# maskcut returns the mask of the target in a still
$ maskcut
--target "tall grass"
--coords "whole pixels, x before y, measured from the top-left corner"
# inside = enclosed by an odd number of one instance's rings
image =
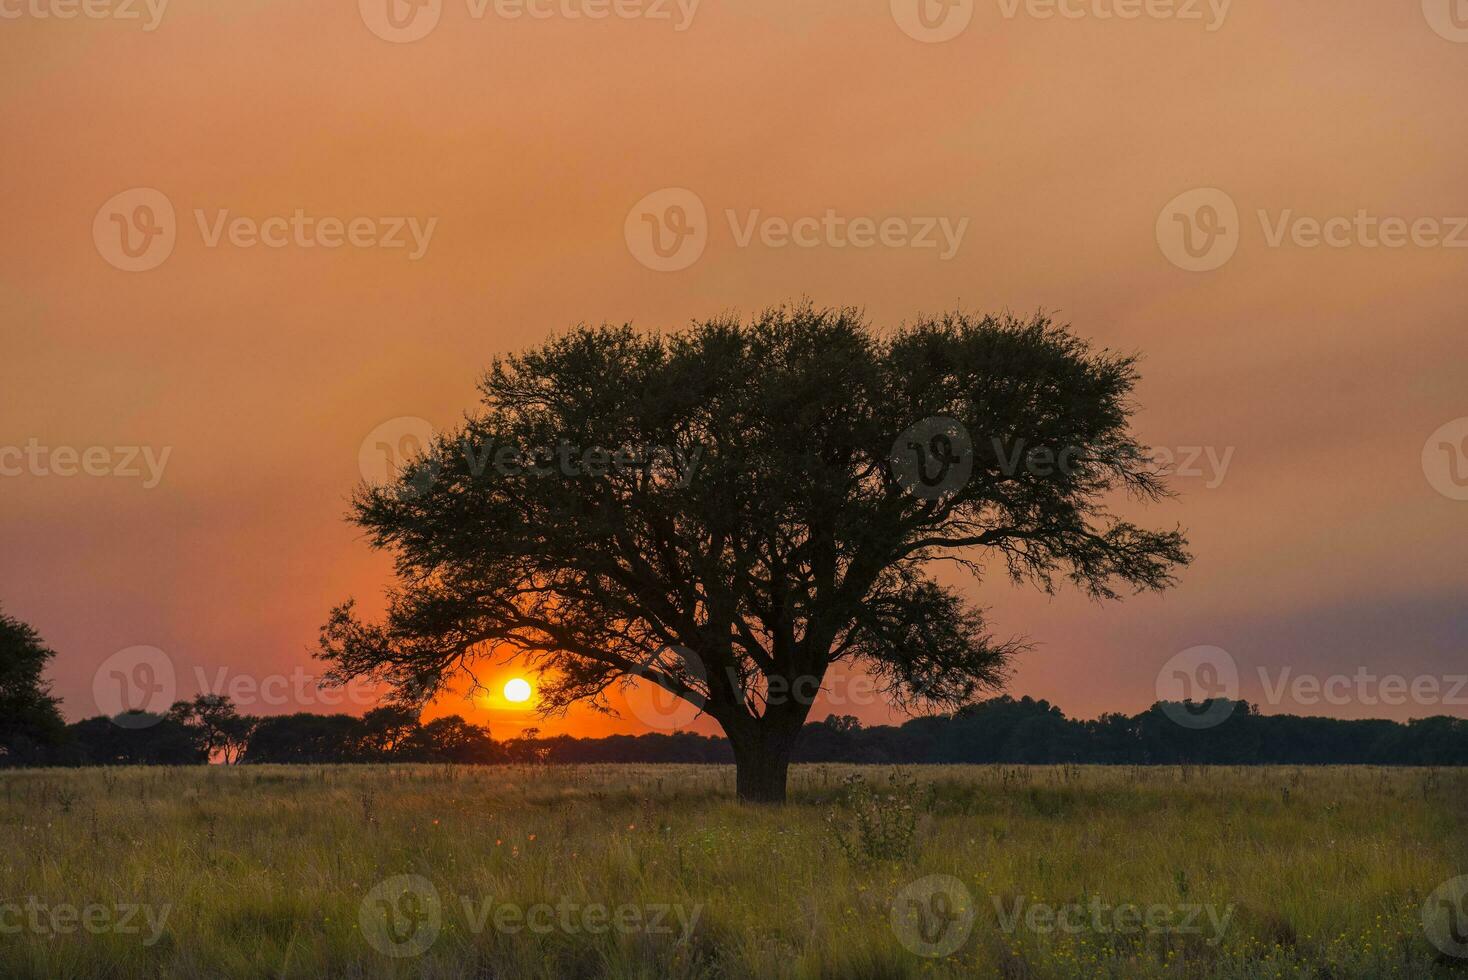
[[[1418,919],[1424,899],[1443,882],[1468,871],[1468,773],[1366,768],[911,767],[797,766],[792,773],[792,804],[780,809],[736,805],[731,768],[695,766],[589,767],[266,766],[0,772],[0,977],[885,977],[993,975],[1012,977],[1465,977],[1464,965],[1431,946]],[[955,877],[972,898],[972,922],[953,953],[932,958],[913,951],[892,916],[909,887],[935,874]],[[1005,927],[1008,909],[1100,905],[1164,906],[1176,926],[1193,906],[1229,911],[1225,931],[1080,929]],[[390,956],[372,939],[373,888],[401,874],[421,876],[441,902],[431,914],[414,903],[392,939],[432,914],[439,931],[421,955]],[[644,909],[640,927],[591,932],[575,914],[546,931],[500,929],[473,910],[539,905]],[[94,929],[33,928],[25,904],[44,909],[100,907]],[[135,904],[167,917],[158,933],[112,931],[99,918]],[[665,915],[666,932],[648,929],[649,909],[681,911]]]

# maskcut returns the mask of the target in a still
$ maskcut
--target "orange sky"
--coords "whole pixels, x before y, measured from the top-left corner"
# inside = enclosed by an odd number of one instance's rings
[[[444,0],[436,26],[417,42],[393,44],[368,29],[373,3],[171,0],[153,30],[142,20],[38,17],[66,0],[0,0],[0,330],[0,447],[146,447],[171,453],[156,487],[126,476],[0,475],[0,604],[39,629],[60,654],[52,672],[70,718],[93,714],[92,674],[114,651],[141,644],[165,650],[189,695],[200,670],[258,677],[311,668],[306,654],[330,606],[351,594],[375,609],[389,568],[343,520],[363,440],[378,424],[404,415],[449,425],[472,403],[475,376],[491,357],[581,321],[630,321],[651,329],[797,298],[863,306],[878,323],[950,307],[1052,311],[1101,344],[1145,352],[1138,432],[1156,446],[1233,450],[1223,481],[1178,477],[1179,499],[1149,510],[1151,523],[1186,525],[1198,558],[1174,593],[1100,607],[1070,593],[1051,600],[996,580],[975,591],[1001,632],[1034,639],[1013,686],[1083,716],[1150,704],[1159,668],[1179,650],[1206,643],[1230,650],[1257,699],[1258,669],[1444,676],[1465,673],[1468,502],[1435,491],[1421,460],[1429,434],[1468,413],[1467,248],[1270,245],[1280,217],[1444,219],[1468,215],[1467,29],[1458,32],[1444,2],[1231,3],[1224,18],[1103,17],[1118,0],[1070,0],[1074,18],[1043,17],[1044,3],[976,2],[968,28],[941,44],[909,37],[886,1],[703,0],[685,25],[677,3],[657,3],[670,17],[569,18],[597,0],[557,0],[548,18],[511,18]],[[760,217],[968,219],[957,254],[907,247],[777,247],[739,233],[757,208]],[[437,219],[425,249],[208,244],[222,209],[260,223],[271,217]],[[1212,272],[1179,269],[1156,237],[1167,202],[1194,188],[1220,188],[1238,208],[1237,253]],[[624,235],[633,204],[665,188],[689,189],[707,209],[707,248],[682,271],[647,269]],[[92,233],[106,201],[131,188],[156,189],[176,212],[175,247],[154,269],[129,273],[112,265]],[[1404,717],[1468,709],[1355,702],[1316,712]],[[640,731],[640,723],[575,714],[543,731]],[[461,705],[468,716],[512,735],[524,713]],[[885,720],[885,706],[850,697],[835,710]]]

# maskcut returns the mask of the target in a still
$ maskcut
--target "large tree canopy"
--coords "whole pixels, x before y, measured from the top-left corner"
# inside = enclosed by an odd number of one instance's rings
[[[889,697],[904,705],[955,707],[1001,685],[1017,644],[990,638],[982,613],[931,573],[945,559],[978,576],[991,566],[1048,590],[1067,580],[1096,597],[1166,587],[1187,556],[1180,532],[1141,529],[1107,509],[1118,493],[1153,499],[1166,493],[1129,429],[1135,358],[1101,350],[1046,320],[948,315],[880,333],[853,311],[799,307],[769,311],[746,325],[725,317],[665,336],[622,327],[579,328],[527,352],[495,361],[480,383],[484,405],[387,484],[359,489],[352,516],[376,546],[394,553],[399,580],[384,624],[360,622],[349,601],[323,627],[321,655],[338,681],[362,674],[392,684],[403,702],[422,702],[485,656],[512,656],[541,673],[542,708],[553,712],[579,701],[606,708],[611,688],[638,679],[692,702],[722,725],[735,749],[741,798],[783,800],[789,752],[830,665],[846,660],[880,678]]]

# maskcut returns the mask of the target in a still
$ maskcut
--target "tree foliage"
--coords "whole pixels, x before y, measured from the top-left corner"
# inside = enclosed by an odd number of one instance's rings
[[[856,311],[800,307],[769,311],[745,326],[726,316],[665,336],[619,327],[579,328],[527,352],[495,360],[481,382],[482,406],[386,486],[361,488],[352,515],[377,547],[394,553],[398,577],[384,623],[364,623],[349,602],[336,609],[323,629],[320,653],[338,681],[363,675],[392,684],[401,703],[419,705],[488,656],[511,657],[540,672],[541,708],[554,712],[578,702],[610,710],[609,691],[635,681],[653,684],[700,707],[727,731],[739,762],[742,797],[782,799],[786,764],[812,701],[784,692],[818,689],[832,663],[849,661],[879,677],[892,701],[912,708],[954,708],[1002,685],[1019,642],[992,638],[982,612],[932,572],[944,560],[978,575],[992,568],[1050,591],[1065,581],[1098,598],[1167,587],[1188,557],[1181,532],[1148,530],[1115,516],[1108,507],[1117,493],[1153,500],[1166,492],[1128,428],[1137,365],[1133,357],[1098,349],[1043,317],[1025,320],[952,314],[879,334]],[[904,478],[931,450],[966,476],[935,493]],[[934,425],[962,435],[962,447],[923,430]]]
[[[44,674],[48,661],[56,655],[31,626],[0,612],[0,765],[28,764],[41,757],[63,738],[64,724],[58,708],[59,701],[51,695]]]

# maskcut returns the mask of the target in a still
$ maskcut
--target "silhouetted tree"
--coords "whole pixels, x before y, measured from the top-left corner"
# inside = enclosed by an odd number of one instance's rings
[[[519,736],[506,742],[504,748],[507,760],[518,763],[536,763],[545,762],[547,758],[547,750],[540,740],[538,728],[531,727],[523,730]]]
[[[226,765],[238,762],[243,755],[256,719],[240,715],[228,695],[203,693],[198,695],[191,701],[178,701],[169,709],[169,717],[180,723],[191,732],[203,751],[208,761],[218,756]]]
[[[492,739],[488,729],[468,722],[457,714],[436,719],[417,728],[407,739],[401,754],[414,761],[468,764],[488,764],[504,761],[503,749]]]
[[[58,700],[50,695],[49,685],[43,677],[47,662],[55,655],[32,627],[0,612],[0,765],[29,765],[41,762],[63,742],[66,727],[58,709]]]
[[[336,763],[362,761],[359,756],[363,732],[362,719],[343,714],[324,715],[298,713],[289,715],[262,717],[251,732],[242,761],[248,763]]]
[[[85,765],[186,765],[208,762],[208,756],[195,731],[173,717],[134,710],[116,716],[121,721],[103,716],[86,719],[70,726],[75,762]]]
[[[395,758],[419,728],[419,710],[390,705],[372,709],[362,718],[359,757],[366,759],[390,759]]]
[[[1067,580],[1095,597],[1114,597],[1124,589],[1163,589],[1187,557],[1181,533],[1149,531],[1110,515],[1104,501],[1120,490],[1148,500],[1166,492],[1128,429],[1136,360],[1091,346],[1050,321],[945,316],[879,335],[854,312],[806,308],[771,310],[747,327],[721,318],[673,335],[643,335],[627,327],[580,328],[527,353],[496,360],[481,383],[483,410],[403,469],[397,484],[359,490],[353,515],[377,547],[394,551],[401,580],[382,626],[359,622],[349,601],[323,626],[321,652],[335,681],[366,675],[394,685],[397,699],[416,706],[444,688],[451,674],[488,655],[515,655],[540,673],[541,709],[552,713],[580,700],[604,707],[607,689],[639,679],[694,704],[722,725],[736,754],[738,795],[744,800],[783,801],[788,763],[814,697],[832,663],[848,660],[877,676],[897,704],[956,707],[1001,684],[1017,644],[991,640],[981,612],[927,574],[931,564],[949,559],[977,573],[987,559],[1046,591]]]

